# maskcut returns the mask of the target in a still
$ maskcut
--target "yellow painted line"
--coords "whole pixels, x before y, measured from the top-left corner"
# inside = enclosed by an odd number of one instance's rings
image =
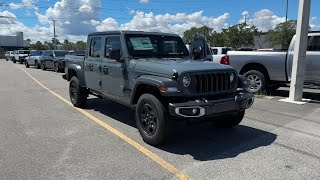
[[[72,103],[53,91],[44,85],[35,78],[29,73],[25,70],[23,68],[19,67],[22,71],[23,71],[29,76],[39,85],[46,90],[61,100],[81,113],[90,119],[106,129],[126,142],[135,148],[148,157],[168,171],[178,177],[179,179],[184,180],[189,180],[190,178],[185,174],[184,174],[172,165],[164,160],[160,157],[146,148],[127,136],[122,133],[116,129],[107,124],[93,115],[86,111],[82,109],[75,107],[74,107]]]

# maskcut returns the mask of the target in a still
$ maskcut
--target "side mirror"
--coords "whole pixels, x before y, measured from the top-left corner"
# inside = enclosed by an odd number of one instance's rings
[[[120,49],[114,49],[110,48],[109,51],[109,58],[112,59],[116,60],[118,62],[122,62],[120,60],[121,58]]]
[[[197,48],[199,49],[195,49],[193,50],[193,54],[192,58],[193,60],[197,60],[201,59],[201,54],[202,56],[201,49],[202,48]]]

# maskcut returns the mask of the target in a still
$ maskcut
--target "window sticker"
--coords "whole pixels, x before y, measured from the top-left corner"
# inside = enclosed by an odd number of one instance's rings
[[[133,38],[130,38],[131,43],[132,43],[134,51],[135,50],[153,50],[153,46],[149,37],[132,37]]]

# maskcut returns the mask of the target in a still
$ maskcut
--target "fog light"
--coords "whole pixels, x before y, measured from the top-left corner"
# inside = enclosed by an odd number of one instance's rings
[[[197,114],[198,113],[198,109],[194,108],[192,111],[193,115]]]

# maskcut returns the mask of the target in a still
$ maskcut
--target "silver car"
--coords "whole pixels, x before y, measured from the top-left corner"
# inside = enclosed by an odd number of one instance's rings
[[[25,58],[25,64],[26,68],[29,68],[31,66],[35,66],[35,68],[39,69],[40,67],[40,58],[43,52],[44,51],[31,51],[30,55],[29,56]]]

